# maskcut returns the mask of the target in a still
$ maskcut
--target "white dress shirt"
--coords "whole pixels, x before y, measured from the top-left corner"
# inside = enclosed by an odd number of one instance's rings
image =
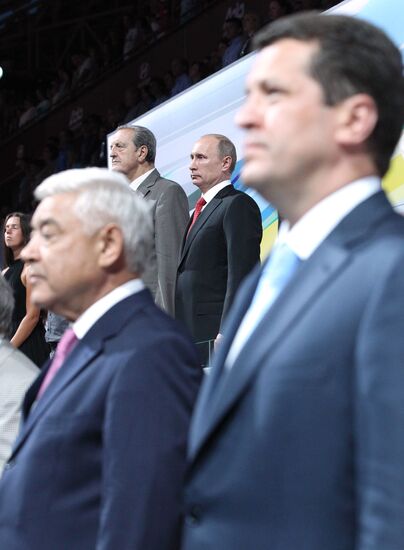
[[[134,180],[130,183],[130,186],[132,190],[136,191],[139,187],[153,171],[155,169],[153,166],[153,168],[143,174]]]
[[[345,186],[323,199],[312,208],[291,228],[287,220],[282,222],[277,240],[277,242],[283,242],[287,244],[301,260],[306,260],[311,255],[333,230],[354,208],[381,189],[381,183],[379,177],[373,176],[357,180]]]
[[[293,251],[300,260],[307,260],[332,231],[355,207],[381,189],[380,179],[376,177],[367,177],[355,181],[345,186],[323,199],[312,208],[291,228],[287,220],[282,222],[277,240],[276,245],[284,243]],[[230,369],[239,353],[261,319],[249,314],[249,310],[247,310],[230,347],[225,364],[226,369]]]
[[[202,212],[206,207],[208,203],[224,188],[232,184],[230,180],[226,180],[222,182],[217,184],[207,191],[207,192],[201,195],[205,199],[206,203],[202,209]]]

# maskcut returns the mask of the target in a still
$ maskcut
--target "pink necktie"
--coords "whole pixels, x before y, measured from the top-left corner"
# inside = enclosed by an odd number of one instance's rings
[[[42,383],[37,395],[37,400],[41,397],[46,389],[49,385],[66,358],[78,340],[72,328],[68,328],[64,333],[56,349],[54,357],[51,365]]]
[[[194,212],[192,222],[188,230],[187,235],[188,236],[191,229],[195,223],[201,212],[203,207],[207,204],[205,199],[201,196],[196,203]]]

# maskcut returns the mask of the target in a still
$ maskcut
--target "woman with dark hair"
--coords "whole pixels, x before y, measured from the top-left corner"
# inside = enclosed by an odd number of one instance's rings
[[[6,268],[3,272],[4,276],[11,286],[14,292],[15,304],[12,321],[12,335],[10,343],[21,351],[40,367],[49,356],[49,349],[45,341],[43,324],[40,318],[40,310],[30,302],[30,286],[27,276],[28,265],[24,265],[20,257],[21,251],[29,239],[30,230],[29,221],[29,216],[18,212],[7,215],[4,226],[4,256]]]

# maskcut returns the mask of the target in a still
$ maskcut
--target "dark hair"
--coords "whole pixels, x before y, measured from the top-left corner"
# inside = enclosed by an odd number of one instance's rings
[[[134,131],[133,138],[133,142],[136,148],[138,148],[144,145],[147,147],[148,151],[145,161],[151,163],[155,163],[156,151],[156,139],[154,135],[150,130],[146,128],[141,126],[133,125],[127,124],[129,125],[122,125],[117,127],[117,130],[124,129],[130,129]]]
[[[343,15],[322,15],[315,12],[306,12],[278,19],[257,33],[253,43],[256,48],[261,49],[283,39],[293,39],[305,42],[313,41],[318,43],[318,51],[313,54],[309,68],[309,73],[322,87],[326,104],[331,106],[358,93],[365,93],[374,100],[378,111],[378,121],[366,143],[381,177],[388,169],[390,160],[402,131],[404,119],[404,88],[403,63],[400,51],[382,30],[363,20]]]
[[[11,265],[14,259],[13,253],[11,248],[7,247],[5,243],[4,232],[5,234],[5,227],[8,220],[12,217],[19,217],[23,238],[23,245],[27,244],[30,238],[30,215],[19,212],[14,212],[7,215],[4,222],[3,229],[3,246],[4,256],[5,262],[7,267]]]
[[[236,149],[233,143],[230,139],[223,135],[219,134],[208,134],[218,140],[218,152],[221,159],[227,156],[231,157],[230,173],[232,173],[235,167],[237,160],[237,156]]]

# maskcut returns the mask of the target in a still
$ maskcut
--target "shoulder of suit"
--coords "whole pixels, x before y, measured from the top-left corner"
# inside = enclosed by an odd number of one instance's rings
[[[222,199],[226,199],[230,201],[234,201],[243,202],[257,206],[256,201],[249,195],[245,192],[237,189],[232,185],[231,185],[222,189],[215,197]]]
[[[181,196],[187,200],[187,196],[182,186],[178,183],[174,181],[164,178],[160,177],[156,180],[155,187],[156,191],[162,195],[166,193],[172,196]]]
[[[4,369],[12,369],[14,373],[19,375],[24,374],[30,374],[35,375],[39,372],[39,368],[26,356],[19,350],[14,348],[11,344],[7,342],[3,342],[0,347],[0,355],[1,359],[0,366],[0,372]]]
[[[182,189],[182,186],[178,183],[172,180],[160,176],[157,178],[157,182],[162,183],[160,184],[166,186],[170,187],[174,187]]]

